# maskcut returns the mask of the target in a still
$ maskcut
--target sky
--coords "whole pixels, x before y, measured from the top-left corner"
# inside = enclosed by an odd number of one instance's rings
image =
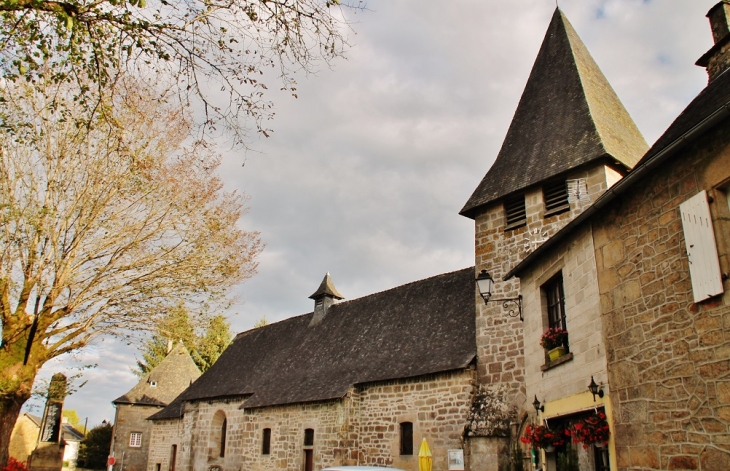
[[[354,299],[409,282],[474,265],[473,221],[457,214],[495,159],[556,6],[554,0],[367,0],[367,10],[347,13],[350,48],[345,59],[323,67],[315,74],[299,77],[298,98],[274,95],[276,110],[271,137],[251,140],[251,152],[225,149],[221,173],[226,189],[247,194],[250,210],[238,223],[242,229],[259,231],[266,247],[259,259],[258,274],[234,290],[239,300],[227,313],[235,333],[246,330],[264,316],[270,323],[313,311],[313,301],[309,299],[327,272],[346,299]],[[560,6],[619,96],[650,145],[707,83],[707,74],[693,63],[713,45],[706,13],[717,0],[560,0]],[[73,357],[63,357],[43,367],[42,377],[60,371],[75,374],[74,366],[97,363],[98,367],[82,372],[86,385],[67,398],[66,405],[92,426],[115,417],[111,401],[127,392],[138,380],[131,372],[139,355],[135,343],[105,339]]]

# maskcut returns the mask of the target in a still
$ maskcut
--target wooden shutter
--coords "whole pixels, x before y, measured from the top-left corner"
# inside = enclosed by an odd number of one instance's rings
[[[684,232],[686,248],[689,260],[690,272],[695,303],[722,293],[723,289],[720,266],[708,200],[706,191],[703,191],[679,205]]]
[[[520,227],[526,224],[526,215],[525,198],[523,194],[521,194],[516,197],[509,199],[504,202],[505,218],[506,218],[505,225],[505,230],[508,230]]]

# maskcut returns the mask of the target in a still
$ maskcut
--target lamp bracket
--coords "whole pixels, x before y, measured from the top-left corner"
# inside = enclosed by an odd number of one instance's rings
[[[522,294],[514,298],[503,298],[499,299],[493,298],[489,298],[489,301],[502,302],[504,309],[508,309],[508,315],[511,317],[515,317],[519,316],[520,321],[524,321],[522,314]],[[510,304],[514,304],[514,307],[510,308]],[[489,303],[485,301],[485,304]]]

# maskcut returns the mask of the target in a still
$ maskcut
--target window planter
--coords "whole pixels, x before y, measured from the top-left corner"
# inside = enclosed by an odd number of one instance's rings
[[[550,361],[554,361],[565,355],[567,352],[567,350],[565,346],[559,346],[548,351],[548,356],[550,360]]]

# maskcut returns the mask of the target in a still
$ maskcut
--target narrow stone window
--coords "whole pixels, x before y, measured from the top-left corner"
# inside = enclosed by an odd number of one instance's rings
[[[213,459],[225,457],[227,433],[227,419],[225,414],[222,410],[218,410],[213,416],[211,420],[209,442],[209,459]]]
[[[129,446],[132,447],[141,447],[142,441],[142,433],[140,432],[131,432],[130,435]]]
[[[271,428],[264,428],[263,430],[262,441],[262,455],[269,455],[270,453],[271,432]]]
[[[307,447],[312,447],[314,443],[314,429],[308,429],[310,428],[304,430],[304,446]]]
[[[542,286],[547,300],[548,322],[548,328],[558,328],[567,330],[565,306],[565,297],[564,293],[562,273],[559,273]]]
[[[227,430],[227,418],[224,418],[221,427],[220,451],[220,457],[225,457],[226,440]]]
[[[401,422],[400,425],[400,455],[413,455],[413,424],[410,422]]]
[[[314,444],[314,429],[309,428],[304,430],[304,471],[314,471],[313,448]]]
[[[175,444],[171,445],[171,449],[170,460],[169,471],[175,471],[176,467],[177,451],[177,446],[178,445]]]
[[[504,204],[505,216],[505,230],[510,230],[526,225],[526,215],[525,198],[523,194],[518,195],[518,196],[505,200]]]
[[[568,196],[568,189],[565,181],[562,180],[550,183],[543,186],[543,196],[545,211],[544,216],[548,217],[568,211],[570,207]]]

